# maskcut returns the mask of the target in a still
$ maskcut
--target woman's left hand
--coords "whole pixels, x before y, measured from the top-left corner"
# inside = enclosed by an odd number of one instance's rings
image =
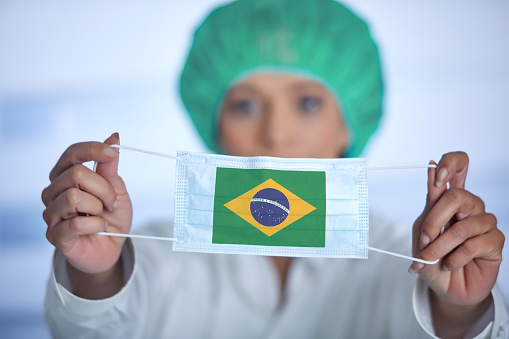
[[[465,183],[469,162],[467,154],[459,152],[445,154],[436,167],[428,169],[428,194],[424,211],[415,222],[413,228],[413,255],[422,259],[432,261],[440,259],[440,263],[433,265],[425,265],[415,262],[410,266],[410,272],[418,272],[421,278],[426,281],[431,289],[432,310],[441,314],[441,318],[447,315],[448,310],[456,313],[455,318],[463,317],[464,321],[471,317],[459,314],[462,310],[471,314],[485,306],[498,275],[505,238],[503,234],[497,227],[497,221],[494,215],[486,212],[484,203],[480,198],[465,190]],[[433,318],[437,320],[434,313]]]

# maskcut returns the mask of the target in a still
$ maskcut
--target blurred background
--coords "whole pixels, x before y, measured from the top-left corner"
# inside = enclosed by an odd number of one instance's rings
[[[205,151],[182,107],[178,93],[178,78],[195,28],[208,12],[221,2],[207,0],[179,1],[114,1],[0,0],[0,269],[0,338],[49,338],[43,317],[43,302],[53,249],[46,240],[40,193],[49,183],[48,174],[62,152],[72,143],[91,140],[102,141],[114,132],[120,132],[121,144],[175,155],[176,150]],[[431,159],[437,161],[444,152],[460,150],[468,152],[471,161],[467,188],[484,199],[488,210],[498,216],[499,228],[509,235],[509,210],[507,206],[509,159],[507,148],[509,144],[509,38],[509,2],[501,0],[402,1],[349,0],[344,2],[368,21],[380,47],[386,83],[385,116],[365,155],[370,166],[425,164]],[[134,205],[134,229],[156,220],[171,223],[173,216],[174,164],[172,160],[123,151],[119,171],[126,182]],[[426,190],[426,170],[369,172],[370,206],[372,210],[409,227],[424,205]],[[499,282],[509,297],[509,264],[502,264]]]

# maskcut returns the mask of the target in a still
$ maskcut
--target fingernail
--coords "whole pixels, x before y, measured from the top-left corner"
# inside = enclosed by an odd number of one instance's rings
[[[119,134],[120,133],[116,132],[111,135],[111,136],[116,138],[119,139]]]
[[[108,225],[107,221],[106,220],[104,230],[102,231],[105,231],[107,229]]]
[[[103,150],[104,154],[105,154],[111,157],[118,157],[119,153],[114,149],[108,146],[106,148],[105,146]]]
[[[442,168],[438,171],[435,184],[437,186],[435,187],[440,187],[444,184],[446,179],[448,175],[448,173],[447,169],[443,168]]]
[[[408,270],[409,273],[412,274],[418,273],[424,266],[424,264],[420,263],[415,263],[411,265]],[[414,266],[416,268],[411,268]]]
[[[115,211],[118,207],[118,202],[116,199],[115,202],[113,204],[113,208]]]
[[[430,242],[430,238],[427,235],[423,234],[422,234],[420,240],[420,244],[421,250],[422,250],[428,246]]]

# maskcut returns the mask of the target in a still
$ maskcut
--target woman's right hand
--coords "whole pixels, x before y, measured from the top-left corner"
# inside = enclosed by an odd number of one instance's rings
[[[93,142],[78,143],[70,146],[63,154],[51,172],[50,177],[51,184],[42,192],[42,200],[46,207],[43,217],[47,225],[47,240],[64,254],[70,264],[76,269],[88,275],[98,275],[112,270],[119,258],[125,238],[103,236],[95,234],[107,228],[109,232],[120,233],[129,233],[132,221],[132,205],[124,183],[117,173],[119,154],[117,150],[108,145],[119,143],[119,135],[115,133],[107,139],[105,143]],[[96,173],[81,164],[88,161],[97,161]]]

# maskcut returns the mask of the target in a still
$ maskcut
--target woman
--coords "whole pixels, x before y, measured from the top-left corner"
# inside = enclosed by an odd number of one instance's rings
[[[120,142],[116,133],[103,143],[91,142],[71,145],[50,173],[51,184],[43,192],[48,239],[57,249],[46,301],[48,322],[55,337],[198,337],[231,338],[274,337],[415,338],[436,335],[449,338],[480,335],[485,338],[507,334],[507,313],[497,292],[492,292],[500,266],[504,235],[497,229],[495,216],[485,213],[483,201],[463,188],[469,161],[465,153],[445,154],[435,168],[428,171],[428,198],[423,212],[414,225],[413,234],[397,230],[371,216],[370,244],[402,253],[412,236],[414,255],[427,260],[442,259],[439,265],[429,266],[413,263],[409,271],[420,274],[412,297],[416,277],[407,274],[401,262],[374,256],[368,260],[299,258],[173,253],[167,244],[128,241],[96,235],[101,231],[128,233],[131,226],[132,208],[125,184],[117,174],[118,152],[107,145]],[[378,52],[365,24],[347,9],[333,1],[259,1],[245,0],[229,4],[212,12],[198,30],[181,78],[181,92],[184,103],[204,141],[211,150],[237,156],[257,156],[326,158],[358,156],[376,127],[381,114],[382,84]],[[92,160],[98,162],[96,174],[80,164]],[[168,226],[149,228],[148,232],[163,236]],[[442,235],[438,236],[444,225],[450,226]]]

